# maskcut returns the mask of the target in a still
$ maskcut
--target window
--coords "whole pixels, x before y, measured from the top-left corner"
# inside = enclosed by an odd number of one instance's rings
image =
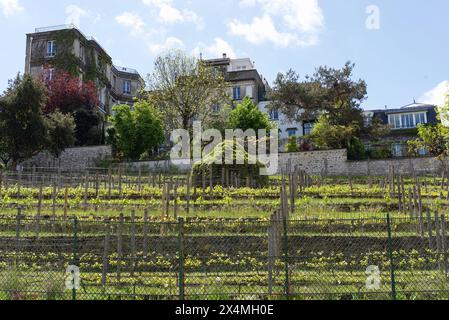
[[[234,100],[241,100],[241,88],[239,87],[234,87],[233,90],[233,96]]]
[[[112,85],[114,90],[118,89],[117,88],[116,86],[117,82],[117,78],[114,74],[113,76],[113,84]]]
[[[296,136],[297,133],[297,129],[295,128],[289,128],[291,129],[287,129],[288,137]]]
[[[304,123],[303,128],[304,126],[304,135],[310,135],[312,133],[313,129],[313,124],[309,122],[310,123]]]
[[[212,112],[217,114],[218,113],[220,112],[220,105],[218,104],[214,104],[212,107]]]
[[[427,123],[427,117],[426,112],[421,112],[419,113],[399,114],[389,115],[389,123],[393,128],[394,129],[405,129],[416,128],[419,124],[423,124]]]
[[[270,119],[273,120],[279,120],[279,111],[277,110],[271,110],[270,113]]]
[[[131,94],[131,81],[127,80],[126,79],[123,83],[123,93],[126,94]]]
[[[47,57],[54,57],[56,54],[56,45],[55,41],[48,41],[47,44]]]
[[[247,86],[246,89],[246,96],[252,99],[253,97],[253,87],[251,86]]]
[[[393,144],[392,145],[392,153],[393,157],[400,157],[404,156],[403,151],[403,144],[401,143],[395,143]]]

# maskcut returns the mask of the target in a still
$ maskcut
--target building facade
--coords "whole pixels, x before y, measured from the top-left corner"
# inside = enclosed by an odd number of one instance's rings
[[[37,77],[41,77],[51,80],[56,70],[63,70],[79,77],[81,81],[92,81],[96,84],[100,103],[99,111],[106,115],[110,114],[114,105],[122,103],[133,104],[134,99],[144,87],[144,81],[136,70],[113,65],[111,57],[94,38],[85,36],[82,32],[73,25],[65,25],[53,27],[38,28],[32,33],[26,35],[26,46],[25,73]]]
[[[438,124],[437,111],[437,107],[433,105],[418,103],[415,102],[400,108],[394,109],[375,110],[364,111],[365,126],[369,127],[376,118],[379,122],[390,127],[391,131],[388,136],[382,140],[382,147],[387,147],[391,153],[391,157],[405,157],[408,153],[408,141],[416,139],[418,131],[417,129],[420,124]],[[374,148],[377,146],[370,141],[365,141],[366,149]],[[419,154],[424,155],[428,153],[423,149]]]

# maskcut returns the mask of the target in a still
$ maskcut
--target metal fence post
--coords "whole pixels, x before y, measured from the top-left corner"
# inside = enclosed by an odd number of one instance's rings
[[[74,266],[78,266],[78,221],[77,217],[74,217],[73,222],[73,260],[72,265]],[[76,291],[75,284],[72,289],[72,300],[76,301],[77,297],[77,293]]]
[[[178,236],[179,244],[179,275],[178,279],[179,293],[179,299],[181,300],[185,300],[185,277],[184,254],[185,256],[184,247],[184,220],[183,218],[179,218],[178,223],[179,238]]]
[[[284,239],[283,243],[284,259],[285,276],[284,291],[286,299],[288,300],[290,296],[290,291],[289,270],[289,263],[288,258],[289,260],[288,251],[288,240],[287,219],[284,215],[283,219]]]
[[[397,299],[396,286],[395,273],[394,262],[393,251],[392,234],[391,223],[390,214],[387,214],[387,219],[388,239],[388,252],[390,263],[391,284],[391,292],[392,300],[396,300]]]

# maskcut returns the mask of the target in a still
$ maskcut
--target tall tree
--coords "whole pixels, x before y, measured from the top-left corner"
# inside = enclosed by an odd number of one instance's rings
[[[150,92],[146,94],[147,98],[163,115],[168,130],[179,129],[191,130],[194,120],[202,121],[206,127],[211,120],[212,110],[212,105],[221,104],[226,101],[228,94],[227,86],[222,73],[218,70],[210,67],[203,61],[190,56],[179,50],[175,50],[158,57],[154,65],[154,72],[148,76],[148,81]]]
[[[286,115],[291,121],[296,121],[316,119],[322,114],[327,114],[331,123],[337,125],[346,125],[358,122],[361,128],[363,122],[361,104],[365,100],[367,93],[367,86],[364,80],[352,80],[355,65],[348,61],[342,69],[337,69],[325,67],[319,67],[312,76],[306,76],[302,81],[296,72],[290,69],[286,74],[279,73],[276,79],[273,88],[269,93],[269,97],[273,102],[271,109],[277,109]]]
[[[10,83],[10,86],[0,100],[0,152],[2,161],[7,164],[11,161],[13,169],[17,166],[18,162],[30,158],[45,147],[46,139],[46,125],[41,111],[46,101],[46,90],[43,84],[34,80],[31,76],[27,75]]]
[[[139,160],[144,153],[151,155],[152,152],[164,142],[164,129],[162,120],[159,112],[146,101],[138,101],[132,109],[129,105],[120,105],[114,107],[114,114],[110,119],[112,126],[108,131],[110,143],[112,144],[116,156],[123,158],[134,160]]]
[[[238,104],[236,108],[231,112],[229,122],[229,127],[232,129],[240,129],[244,131],[251,129],[255,130],[257,134],[258,129],[264,129],[269,130],[272,128],[272,124],[269,119],[268,115],[264,113],[253,103],[249,97],[245,97],[242,103]]]
[[[58,158],[64,150],[66,148],[75,145],[75,139],[74,135],[76,126],[74,119],[72,115],[64,114],[60,112],[55,112],[45,116],[45,123],[47,130],[47,137],[46,148],[53,156]]]

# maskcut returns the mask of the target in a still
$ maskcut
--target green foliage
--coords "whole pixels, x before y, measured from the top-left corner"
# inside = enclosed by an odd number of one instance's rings
[[[242,103],[241,103],[231,112],[230,116],[229,125],[230,129],[240,129],[244,131],[251,129],[255,130],[257,135],[258,129],[266,129],[267,131],[271,129],[272,125],[267,114],[263,113],[251,100],[249,97],[245,97]]]
[[[417,152],[421,149],[426,149],[432,156],[437,157],[443,157],[447,156],[448,150],[448,146],[449,128],[445,127],[440,124],[435,125],[420,125],[418,128],[418,134],[419,138],[413,141],[409,141],[409,148],[411,152]]]
[[[159,112],[146,101],[140,101],[135,104],[133,108],[127,105],[114,106],[115,115],[110,118],[112,128],[108,131],[109,137],[117,156],[133,160],[139,160],[144,153],[152,153],[158,146],[164,142],[164,129],[162,120]]]
[[[360,139],[356,137],[353,137],[350,142],[348,149],[348,159],[351,160],[366,160],[367,158],[367,153],[364,145]]]
[[[322,114],[329,115],[330,122],[335,125],[351,125],[355,122],[361,127],[363,120],[360,105],[365,100],[367,92],[367,86],[364,80],[352,80],[354,65],[348,61],[342,69],[336,69],[325,67],[319,67],[313,76],[306,76],[304,80],[300,80],[299,74],[290,69],[286,74],[278,74],[273,90],[269,94],[269,99],[274,102],[271,107],[280,111],[287,116],[288,120],[299,121],[315,119]]]
[[[226,84],[222,73],[217,70],[206,65],[204,62],[186,54],[181,51],[177,50],[171,51],[157,58],[155,62],[153,73],[148,76],[148,81],[150,92],[144,93],[147,100],[161,112],[165,123],[168,130],[180,129],[191,130],[194,120],[201,121],[206,128],[212,119],[212,105],[224,105],[228,100],[227,84]]]
[[[61,112],[55,112],[45,117],[45,123],[48,131],[48,135],[47,150],[55,157],[59,157],[64,149],[68,147],[73,146],[75,142],[74,134],[76,125],[73,116],[60,113]]]
[[[354,138],[359,127],[355,122],[351,125],[338,125],[332,124],[328,116],[321,116],[316,124],[315,124],[310,138],[316,147],[320,149],[339,149],[348,148],[352,139]]]
[[[29,158],[45,148],[47,140],[47,130],[44,118],[41,111],[46,99],[46,90],[42,83],[34,80],[31,76],[28,75],[12,83],[13,87],[8,88],[7,93],[0,98],[0,157],[6,165],[11,161],[14,169],[18,162]]]
[[[76,140],[76,144],[80,146],[89,146],[100,145],[103,141],[103,131],[101,126],[102,122],[99,114],[84,109],[80,109],[75,111],[73,115],[75,122],[76,126],[75,135]]]
[[[289,137],[288,143],[286,147],[286,152],[290,153],[299,152],[300,150],[299,146],[298,145],[297,138],[296,136],[293,136]]]

